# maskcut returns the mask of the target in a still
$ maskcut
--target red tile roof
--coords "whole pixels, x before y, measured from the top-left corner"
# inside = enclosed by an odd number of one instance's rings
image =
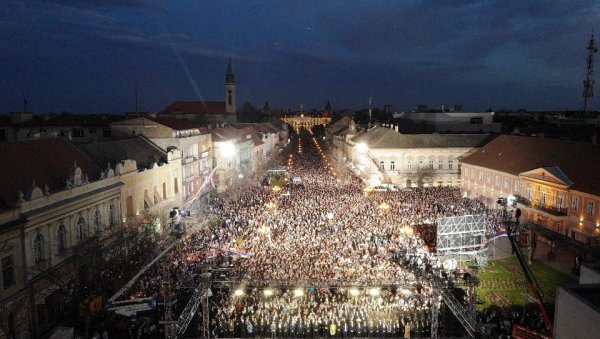
[[[66,186],[66,181],[75,162],[82,171],[91,181],[99,178],[101,169],[97,166],[71,143],[65,138],[51,138],[28,141],[0,143],[0,191],[0,205],[11,206],[17,201],[20,189],[26,195],[32,187],[33,180],[43,190],[46,184],[51,191],[63,190]]]
[[[226,109],[225,102],[215,101],[175,101],[164,109],[161,113],[173,113],[196,114],[221,114],[225,113]]]
[[[462,159],[462,163],[489,168],[514,175],[542,167],[558,166],[573,182],[572,189],[600,196],[600,181],[597,176],[597,170],[600,166],[600,145],[562,140],[508,135],[501,135],[477,151]]]

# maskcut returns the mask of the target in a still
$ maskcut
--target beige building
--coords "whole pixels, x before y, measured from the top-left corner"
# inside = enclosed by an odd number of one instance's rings
[[[591,245],[598,244],[600,235],[600,182],[595,171],[600,163],[600,145],[560,140],[508,135],[502,135],[480,149],[462,160],[462,189],[465,196],[480,199],[493,206],[499,197],[515,196],[523,214],[522,220],[531,221],[561,235]]]
[[[390,184],[396,184],[402,187],[445,186],[460,185],[460,159],[474,151],[494,137],[482,134],[401,134],[393,128],[385,126],[378,126],[355,136],[347,141],[345,157],[355,165],[359,174],[369,181],[371,186],[376,186],[383,183]]]
[[[181,190],[184,202],[188,202],[195,198],[202,187],[208,186],[210,173],[213,166],[211,133],[206,129],[202,128],[199,124],[182,119],[170,118],[136,118],[114,123],[111,127],[116,137],[143,136],[159,147],[162,151],[166,152],[176,148],[182,152],[181,163],[181,177],[173,177],[173,192]]]
[[[180,149],[172,148],[169,152],[165,151],[146,138],[140,136],[136,137],[100,143],[81,145],[77,146],[100,167],[104,168],[103,174],[107,175],[113,173],[124,184],[121,188],[121,217],[124,222],[133,222],[142,211],[148,212],[161,221],[155,225],[161,229],[168,223],[168,213],[172,208],[181,206],[183,194],[181,188],[182,162]]]
[[[76,284],[88,284],[93,278],[97,267],[95,262],[102,257],[97,255],[115,239],[121,225],[121,181],[112,173],[103,174],[101,169],[63,137],[43,140],[0,143],[0,156],[3,160],[0,169],[0,198],[3,218],[1,228],[8,227],[15,221],[20,227],[21,253],[15,255],[20,257],[27,302],[25,306],[30,317],[28,329],[32,337],[40,337],[67,315],[79,301],[72,288]],[[7,246],[15,251],[18,247],[13,239]],[[12,296],[19,296],[19,291]]]

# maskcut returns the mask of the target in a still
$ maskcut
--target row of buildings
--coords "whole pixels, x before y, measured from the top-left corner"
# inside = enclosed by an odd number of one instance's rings
[[[222,191],[244,176],[253,175],[278,153],[287,137],[286,130],[272,124],[214,124],[210,127],[176,117],[152,117],[146,116],[104,123],[102,129],[109,136],[94,142],[73,142],[69,137],[57,135],[31,136],[30,140],[0,142],[0,303],[0,338],[38,337],[52,328],[73,310],[83,296],[77,292],[78,286],[97,277],[106,258],[122,255],[127,235],[143,228],[158,232],[168,229],[168,212],[175,207],[188,208],[210,190]]]
[[[335,147],[336,157],[340,163],[347,163],[373,187],[392,185],[400,187],[460,186],[463,196],[482,200],[489,206],[498,208],[497,201],[501,197],[514,199],[523,213],[522,220],[530,221],[544,228],[544,234],[556,239],[569,239],[584,245],[598,245],[600,241],[600,183],[595,172],[600,163],[600,146],[596,144],[527,136],[486,134],[403,134],[398,132],[398,126],[384,124],[368,129],[360,129],[351,118],[342,118],[327,127],[327,132]]]

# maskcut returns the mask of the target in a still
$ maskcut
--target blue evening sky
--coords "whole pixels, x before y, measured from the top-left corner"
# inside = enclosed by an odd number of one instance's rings
[[[334,109],[367,107],[369,95],[377,108],[390,103],[398,111],[413,110],[419,103],[435,107],[462,104],[465,110],[506,109],[552,110],[579,109],[583,106],[582,92],[586,69],[586,47],[593,29],[600,30],[600,1],[588,0],[487,0],[478,1],[456,0],[339,1],[127,0],[3,0],[0,9],[0,104],[0,113],[22,110],[24,96],[28,101],[29,109],[35,112],[121,113],[135,109],[134,88],[137,81],[141,110],[158,111],[174,100],[223,101],[225,73],[228,58],[232,59],[238,87],[238,108],[246,100],[261,108],[266,100],[275,108],[323,108],[329,100]]]

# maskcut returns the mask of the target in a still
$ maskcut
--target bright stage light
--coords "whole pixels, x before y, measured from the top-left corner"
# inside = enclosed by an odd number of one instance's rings
[[[380,289],[376,287],[374,288],[370,288],[368,292],[369,295],[375,297],[373,296],[378,296],[380,293]]]
[[[236,289],[234,292],[234,296],[239,297],[243,295],[244,295],[244,291],[241,289]]]
[[[351,296],[356,297],[360,294],[359,290],[356,288],[351,288],[349,292]]]
[[[293,293],[295,297],[300,297],[304,296],[304,290],[300,288],[298,288],[294,290]]]
[[[263,292],[263,293],[265,297],[269,297],[273,295],[273,290],[269,289],[265,289]]]

